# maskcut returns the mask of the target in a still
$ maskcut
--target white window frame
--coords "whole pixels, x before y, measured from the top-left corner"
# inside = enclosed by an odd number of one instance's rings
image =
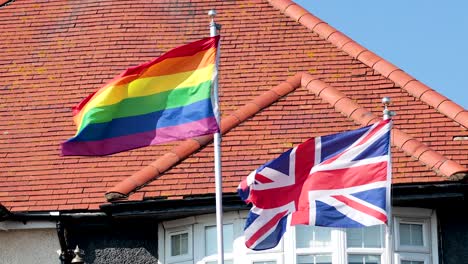
[[[401,260],[405,260],[424,261],[424,264],[439,264],[438,253],[437,218],[435,210],[422,208],[400,207],[393,208],[393,233],[394,259],[394,263],[401,264]],[[414,223],[423,225],[423,247],[411,246],[400,246],[399,227],[399,223]]]
[[[402,260],[413,261],[423,261],[424,264],[429,264],[430,262],[430,258],[428,254],[423,254],[405,253],[398,253],[400,254],[396,254],[396,256],[395,260],[396,264],[401,264],[402,262]]]
[[[257,261],[276,261],[276,264],[283,264],[283,254],[281,253],[266,253],[264,254],[250,254],[247,261],[243,262],[241,262],[239,263],[246,264],[254,264],[256,260]],[[236,262],[236,264],[238,263],[240,262]]]
[[[344,246],[344,250],[340,250],[345,253],[346,256],[342,256],[344,257],[340,258],[346,260],[343,262],[336,262],[339,263],[348,263],[348,256],[351,255],[380,255],[380,261],[381,263],[385,263],[385,256],[386,246],[387,246],[385,242],[385,230],[386,230],[385,226],[380,226],[381,236],[381,248],[366,248],[352,247],[348,247],[346,241],[347,237],[346,229],[339,229],[342,230],[343,234],[341,239],[345,242]]]
[[[167,263],[187,264],[193,264],[193,233],[192,226],[195,221],[195,217],[188,217],[186,218],[163,222],[158,225],[158,245],[162,245],[158,247],[158,255],[159,257],[158,264]],[[189,249],[189,253],[183,256],[171,257],[170,252],[170,242],[169,235],[175,232],[179,232],[185,230],[189,232],[189,239],[188,243]]]
[[[429,232],[430,224],[430,219],[419,218],[401,217],[397,217],[395,220],[395,251],[406,251],[413,252],[430,253],[430,230]],[[423,244],[422,246],[417,246],[401,245],[400,240],[400,234],[399,230],[400,224],[420,225],[422,226]]]
[[[191,224],[184,226],[171,228],[166,230],[165,237],[165,249],[166,259],[167,263],[182,263],[186,262],[190,263],[193,259],[193,233]],[[187,248],[188,246],[187,254],[180,255],[176,256],[171,256],[171,237],[175,235],[183,234],[188,233],[188,241]]]
[[[332,263],[347,263],[348,255],[381,255],[381,263],[386,263],[385,227],[382,231],[382,248],[347,248],[346,229],[338,228],[331,229],[331,246],[320,248],[296,248],[295,233],[295,228],[289,228],[276,248],[260,251],[251,250],[245,247],[243,230],[248,211],[224,212],[223,224],[233,224],[233,233],[234,237],[232,253],[224,253],[225,260],[233,260],[233,264],[252,264],[256,261],[274,261],[278,264],[296,264],[296,255],[320,255],[327,254],[332,256]],[[401,264],[402,260],[424,261],[424,264],[438,264],[437,218],[434,210],[418,208],[403,208],[393,207],[393,243],[394,249],[393,264]],[[157,263],[198,264],[205,264],[210,261],[217,261],[217,255],[205,256],[205,227],[216,225],[216,219],[215,214],[209,214],[159,223],[158,233],[159,243],[158,252],[160,261]],[[411,247],[399,246],[399,223],[414,223],[423,224],[423,231],[424,247]],[[177,259],[170,256],[170,246],[169,235],[182,230],[188,231],[190,235],[189,240],[189,253],[185,258]]]
[[[331,255],[332,259],[332,262],[334,262],[337,254],[340,249],[336,245],[341,236],[339,231],[335,229],[331,231],[331,246],[327,247],[315,248],[297,248],[295,243],[296,237],[296,227],[289,229],[285,234],[283,239],[284,241],[285,248],[284,252],[285,260],[291,260],[292,258],[294,264],[297,262],[297,255],[317,255],[324,254]]]
[[[217,260],[217,254],[208,256],[205,256],[205,228],[208,226],[216,226],[216,223],[213,218],[214,215],[202,215],[196,217],[196,223],[194,226],[194,230],[195,238],[197,238],[197,244],[198,244],[195,248],[194,254],[195,264],[205,264],[206,262],[215,261]],[[223,225],[233,224],[233,236],[235,239],[237,234],[242,233],[243,227],[239,227],[239,221],[235,221],[240,218],[237,212],[223,213]],[[234,263],[235,247],[233,240],[233,251],[230,253],[224,253],[224,260],[233,260]]]

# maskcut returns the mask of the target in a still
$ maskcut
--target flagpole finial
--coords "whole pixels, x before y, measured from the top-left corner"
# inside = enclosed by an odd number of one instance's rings
[[[217,14],[216,10],[214,9],[212,9],[208,11],[208,14],[213,20],[214,18]]]
[[[388,107],[391,103],[391,98],[389,97],[383,97],[382,100],[382,102],[384,106],[383,115],[383,119],[386,120],[391,118],[391,117],[396,115],[397,114],[393,111],[390,111],[388,108]]]
[[[210,25],[210,36],[212,37],[218,35],[218,33],[217,31],[221,29],[221,25],[216,23],[215,21],[215,17],[217,14],[216,10],[214,9],[212,9],[208,11],[208,16],[209,16],[211,20]]]
[[[382,98],[382,102],[385,106],[385,107],[389,105],[391,102],[391,98],[389,97],[384,97]]]

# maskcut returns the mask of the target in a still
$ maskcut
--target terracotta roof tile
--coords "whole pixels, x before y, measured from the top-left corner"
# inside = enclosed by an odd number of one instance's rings
[[[468,166],[468,146],[462,138],[467,136],[466,126],[458,125],[468,120],[468,112],[449,101],[428,99],[428,88],[399,69],[388,72],[388,79],[373,68],[377,63],[383,72],[386,67],[381,58],[290,1],[271,1],[280,11],[265,1],[174,1],[138,3],[131,1],[102,0],[98,1],[45,2],[15,1],[0,10],[0,30],[3,34],[0,47],[0,88],[2,96],[0,107],[0,202],[11,211],[64,210],[95,210],[104,200],[102,190],[121,184],[126,193],[142,186],[130,199],[135,200],[159,198],[178,199],[199,194],[214,194],[211,136],[197,138],[192,141],[171,143],[134,150],[106,157],[59,157],[59,143],[71,136],[75,131],[70,108],[124,69],[151,59],[172,48],[207,35],[207,9],[216,8],[218,12],[217,20],[222,26],[222,46],[219,76],[223,139],[223,186],[225,192],[234,192],[238,183],[248,172],[289,148],[311,137],[355,128],[381,115],[381,97],[392,96],[392,109],[399,114],[394,118],[395,127],[448,159],[445,163],[441,158],[429,166],[439,168],[437,173],[404,152],[394,148],[394,183],[440,181],[463,178],[451,161],[464,167]],[[320,97],[304,89],[297,89],[305,75],[292,75],[298,72],[308,72],[344,94],[334,103],[338,111]],[[259,111],[244,121],[231,114],[251,101],[251,109],[242,112],[241,119]],[[432,161],[435,157],[426,153],[420,157]],[[327,86],[313,80],[308,86]],[[347,112],[354,102],[360,107]],[[419,98],[424,94],[423,99],[432,101],[430,106]],[[164,156],[165,161],[152,162]],[[450,179],[441,175],[453,175]],[[42,205],[47,200],[51,205]]]

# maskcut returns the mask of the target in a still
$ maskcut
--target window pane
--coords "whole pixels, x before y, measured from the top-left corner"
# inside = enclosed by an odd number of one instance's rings
[[[423,246],[424,245],[423,240],[423,225],[411,225],[411,231],[412,237],[411,235],[413,245]]]
[[[400,244],[403,245],[409,245],[411,244],[410,231],[410,225],[408,224],[404,224],[400,223],[399,231],[400,237]]]
[[[296,263],[299,264],[331,264],[331,255],[299,255],[298,254]]]
[[[401,245],[414,246],[424,246],[423,239],[423,225],[421,224],[410,224],[400,223],[400,229],[399,227],[400,237],[400,243]]]
[[[364,247],[369,248],[369,247],[378,248],[382,247],[382,241],[381,236],[382,238],[382,231],[381,233],[382,227],[380,226],[373,226],[369,227],[363,228],[364,232],[363,237],[364,235]]]
[[[424,264],[424,261],[413,261],[403,260],[402,259],[401,264]]]
[[[347,247],[372,248],[382,248],[382,226],[370,226],[372,227],[358,228],[350,228],[346,229],[347,235]]]
[[[233,264],[233,260],[224,260],[224,264]],[[217,261],[210,261],[206,262],[206,264],[216,264],[219,262]]]
[[[216,226],[206,226],[205,229],[205,255],[207,256],[217,254],[217,241]],[[224,252],[227,253],[231,253],[233,249],[234,234],[233,233],[233,224],[224,224],[223,227],[223,234]]]
[[[253,264],[275,264],[278,262],[274,261],[254,261]]]
[[[378,264],[382,263],[380,261],[381,257],[377,255],[348,255],[348,263],[351,264]]]
[[[170,236],[171,244],[171,256],[176,256],[188,254],[188,233],[183,233],[179,234],[173,235]]]
[[[330,228],[314,226],[310,226],[298,225],[296,228],[296,247],[299,248],[323,247],[329,246],[331,243],[331,230]]]

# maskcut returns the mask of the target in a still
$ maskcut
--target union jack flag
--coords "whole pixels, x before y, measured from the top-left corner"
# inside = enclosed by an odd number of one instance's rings
[[[272,248],[276,246],[289,225],[296,225],[300,224],[333,227],[362,227],[383,224],[387,224],[386,202],[391,180],[390,173],[390,136],[391,120],[384,120],[373,125],[356,130],[309,139],[305,142],[283,153],[277,158],[268,162],[248,175],[239,185],[238,192],[241,198],[248,203],[252,203],[252,208],[249,213],[244,230],[246,247],[256,250],[263,250]]]

